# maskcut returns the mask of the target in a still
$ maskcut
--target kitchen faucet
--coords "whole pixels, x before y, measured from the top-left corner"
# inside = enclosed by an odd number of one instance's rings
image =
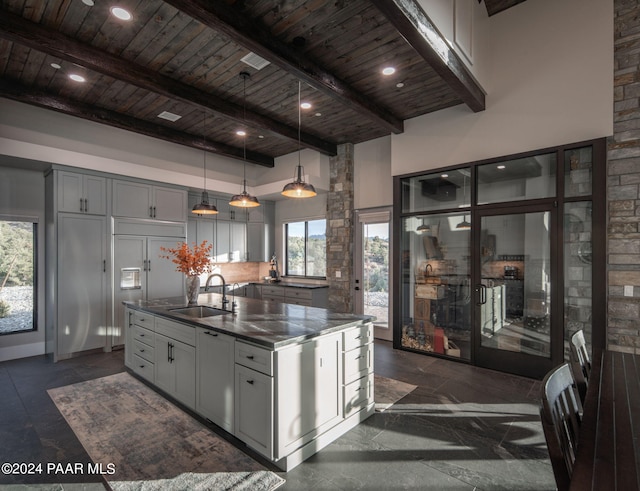
[[[221,279],[222,283],[222,308],[224,309],[226,305],[229,301],[226,297],[226,282],[224,278],[221,274],[217,273],[216,273],[209,275],[206,281],[204,291],[207,292],[210,286],[210,282],[214,277],[218,277]]]

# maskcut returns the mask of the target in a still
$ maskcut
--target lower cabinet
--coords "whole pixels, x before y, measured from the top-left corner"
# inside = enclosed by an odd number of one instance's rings
[[[235,382],[234,375],[235,366],[234,353],[235,337],[216,332],[209,329],[197,328],[196,351],[196,394],[195,411],[230,433],[234,433],[234,405],[235,393],[234,386]]]
[[[371,323],[328,334],[275,350],[254,344],[227,334],[127,308],[124,313],[127,327],[125,362],[133,371],[213,423],[226,430],[284,470],[289,470],[330,443],[373,413],[373,329]]]
[[[184,404],[191,408],[195,408],[196,376],[196,362],[195,335],[193,327],[157,318],[156,320],[155,347],[154,353],[155,357],[155,385]],[[158,331],[176,331],[181,333],[172,338]],[[193,344],[188,344],[175,337],[190,337],[193,336]],[[185,331],[183,336],[181,331]]]

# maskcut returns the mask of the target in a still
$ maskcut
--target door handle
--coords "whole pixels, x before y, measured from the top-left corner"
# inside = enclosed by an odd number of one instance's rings
[[[478,284],[480,285],[476,285],[475,291],[478,293],[478,300],[477,305],[482,305],[486,303],[487,296],[486,293],[486,286],[482,284]]]
[[[84,201],[84,211],[87,212],[88,212],[88,199],[85,198]]]
[[[361,290],[360,289],[360,287],[356,286],[354,289],[357,291]]]

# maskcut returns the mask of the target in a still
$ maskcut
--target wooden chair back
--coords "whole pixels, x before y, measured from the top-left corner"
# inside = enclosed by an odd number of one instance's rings
[[[588,383],[591,371],[591,362],[583,331],[578,329],[571,337],[570,342],[570,359],[571,367],[582,404],[584,404]]]
[[[540,411],[542,424],[557,487],[559,491],[568,490],[575,460],[582,413],[582,407],[576,391],[575,382],[569,364],[565,363],[548,373],[543,380]]]

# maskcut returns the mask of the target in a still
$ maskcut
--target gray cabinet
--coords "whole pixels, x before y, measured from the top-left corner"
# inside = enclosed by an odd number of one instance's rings
[[[263,284],[265,285],[255,285],[256,290],[254,298],[261,298],[262,300],[308,306],[326,308],[328,300],[328,288],[308,288],[293,286],[288,286],[284,283],[277,285]]]
[[[247,217],[247,261],[261,261],[268,262],[275,251],[275,207],[273,202],[265,201],[260,207],[249,209]]]
[[[106,229],[106,218],[98,216],[59,213],[57,223],[57,271],[55,271],[55,294],[57,298],[53,305],[56,320],[55,327],[57,343],[55,351],[55,360],[65,358],[74,353],[99,348],[106,348],[107,304],[108,293],[107,280],[107,261],[108,257]]]
[[[215,237],[214,241],[215,253],[215,262],[242,262],[246,261],[246,223],[233,221],[221,220],[217,220],[215,226]]]
[[[81,213],[97,215],[106,215],[107,207],[107,179],[104,177],[64,171],[57,171],[57,203],[58,211],[63,212]]]
[[[235,338],[209,329],[198,328],[197,332],[196,353],[196,412],[207,418],[215,424],[232,433],[234,428],[234,421],[233,417],[234,409],[234,368]]]
[[[154,365],[155,371],[154,384],[190,408],[195,408],[196,375],[195,328],[161,318],[156,318],[155,329]]]
[[[162,187],[134,181],[113,180],[113,216],[133,218],[148,218],[160,220],[184,222],[187,218],[187,192],[182,189]]]

